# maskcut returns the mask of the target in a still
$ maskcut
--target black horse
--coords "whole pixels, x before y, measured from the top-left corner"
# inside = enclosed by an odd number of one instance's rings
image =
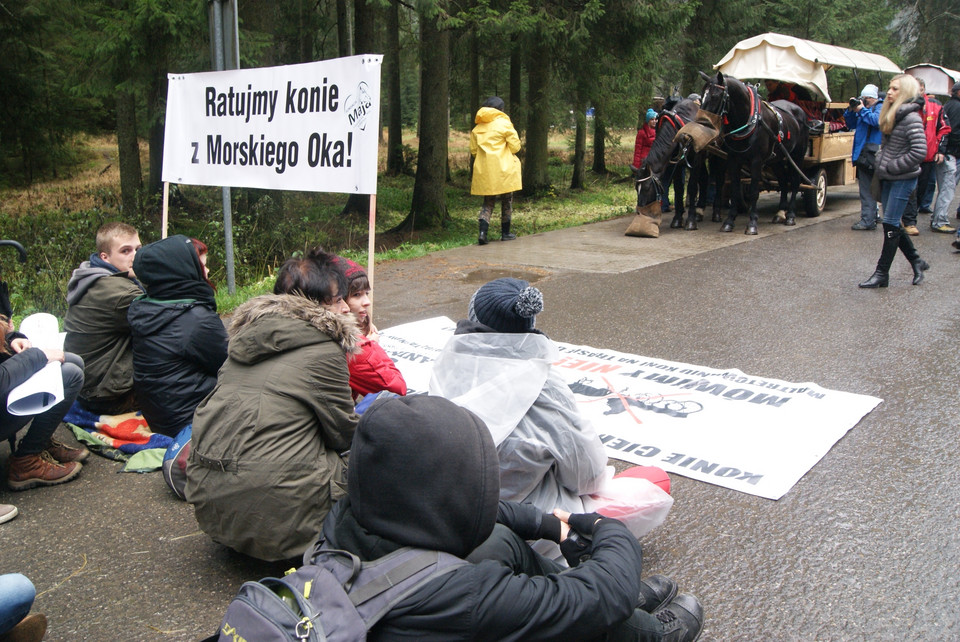
[[[749,209],[749,220],[745,233],[749,235],[757,234],[757,201],[761,187],[763,166],[769,165],[776,175],[781,191],[778,219],[784,216],[786,225],[795,225],[797,195],[802,177],[800,169],[806,150],[809,133],[805,115],[800,107],[786,101],[775,101],[772,105],[762,101],[756,88],[718,72],[716,80],[701,72],[706,84],[702,92],[702,108],[720,116],[722,121],[722,148],[727,154],[727,173],[730,184],[731,202],[729,213],[721,228],[725,232],[733,231],[736,214]],[[741,170],[745,165],[749,167],[750,180],[749,191],[745,196],[741,184]]]
[[[637,181],[638,207],[642,207],[659,199],[672,181],[675,187],[675,211],[671,228],[683,227],[684,199],[681,169],[687,148],[674,140],[677,131],[686,123],[693,121],[699,108],[695,101],[687,99],[666,102],[658,118],[656,136],[651,148],[638,173],[639,177]],[[696,218],[691,207],[691,214],[688,218],[687,229],[696,229]]]

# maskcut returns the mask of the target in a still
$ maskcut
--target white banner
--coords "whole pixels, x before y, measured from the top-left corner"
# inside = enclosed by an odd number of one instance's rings
[[[365,55],[286,66],[188,74],[169,74],[162,181],[200,185],[369,194],[376,194],[379,127],[381,55]]]
[[[721,370],[614,351],[557,342],[561,357],[555,365],[573,391],[585,416],[590,418],[612,458],[643,465],[653,465],[684,476],[770,499],[780,499],[852,427],[883,400],[875,397],[826,389],[812,383],[793,383],[770,378],[747,375],[736,369]],[[445,317],[439,317],[380,331],[380,342],[404,375],[410,394],[426,393],[432,364],[453,332],[456,323]]]

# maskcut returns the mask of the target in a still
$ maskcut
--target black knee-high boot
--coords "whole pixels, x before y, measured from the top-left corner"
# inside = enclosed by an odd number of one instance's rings
[[[889,270],[898,248],[899,244],[899,239],[903,236],[900,227],[883,223],[884,238],[881,253],[875,272],[870,278],[858,285],[862,288],[872,288],[887,287],[889,280]]]
[[[924,277],[923,272],[931,267],[926,261],[920,258],[919,254],[912,242],[908,234],[900,234],[898,247],[911,264],[914,275],[913,284],[918,285],[923,281]]]
[[[479,230],[478,245],[484,245],[488,243],[487,235],[489,224],[487,220],[481,219],[479,221]]]

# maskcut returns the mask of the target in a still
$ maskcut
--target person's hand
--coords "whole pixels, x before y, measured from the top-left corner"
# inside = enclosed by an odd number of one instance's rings
[[[935,164],[939,164],[943,162],[945,158],[943,154],[937,153],[934,158]]]
[[[862,103],[857,97],[852,97],[849,101],[849,109],[857,111],[862,107]]]
[[[571,514],[556,508],[553,514],[561,520],[561,552],[570,566],[575,567],[582,561],[588,558],[592,545],[592,536],[596,523],[602,519],[602,515],[595,513],[585,513]],[[569,526],[564,534],[563,524]]]
[[[14,353],[19,353],[33,346],[29,339],[23,338],[15,338],[10,342],[10,346]]]
[[[64,362],[65,358],[64,352],[62,350],[54,349],[43,349],[43,351],[47,357],[48,363],[51,363],[55,361]]]
[[[366,336],[370,339],[376,342],[379,342],[379,334],[378,330],[374,324],[370,321],[368,331]]]
[[[561,522],[561,531],[559,543],[562,543],[568,536],[570,529],[568,521],[570,514],[569,512],[559,509],[555,509],[553,513]]]

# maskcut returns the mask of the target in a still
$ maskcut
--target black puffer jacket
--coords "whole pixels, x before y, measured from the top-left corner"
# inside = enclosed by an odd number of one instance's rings
[[[140,409],[153,432],[174,436],[185,426],[192,422],[195,409],[216,384],[217,372],[226,359],[228,338],[224,325],[217,314],[213,291],[207,283],[196,251],[186,236],[176,235],[143,247],[136,255],[134,269],[147,291],[147,296],[134,300],[128,312],[133,347],[134,389]]]
[[[897,109],[894,128],[890,134],[884,134],[882,145],[877,157],[876,175],[882,180],[905,180],[919,176],[921,164],[926,156],[927,148],[922,119],[920,115],[921,104],[914,100],[903,104]]]

